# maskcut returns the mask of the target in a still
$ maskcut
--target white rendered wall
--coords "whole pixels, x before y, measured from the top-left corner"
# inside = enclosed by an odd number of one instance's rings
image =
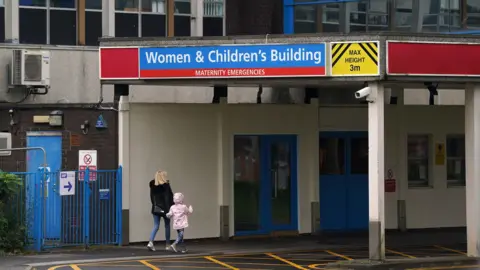
[[[271,105],[267,104],[233,105],[192,104],[188,105],[148,104],[135,103],[130,106],[130,155],[131,164],[130,197],[130,242],[146,241],[152,226],[150,208],[148,184],[156,170],[163,169],[168,171],[174,191],[184,192],[188,202],[194,205],[195,213],[191,217],[191,225],[186,234],[187,238],[219,237],[219,207],[222,201],[230,205],[230,224],[233,224],[233,180],[229,176],[233,175],[233,136],[243,134],[298,134],[298,193],[299,233],[311,233],[310,203],[318,200],[318,168],[312,152],[318,153],[318,125],[322,131],[367,131],[367,107],[322,107],[318,109],[313,105]],[[387,105],[385,109],[386,157],[385,165],[387,170],[392,169],[397,180],[397,192],[385,194],[386,229],[397,228],[397,199],[406,199],[407,228],[425,228],[465,226],[465,188],[447,188],[445,166],[433,166],[434,143],[444,142],[446,134],[464,134],[464,106],[395,106]],[[406,179],[407,172],[406,139],[409,133],[431,134],[431,173],[434,188],[408,189]],[[219,136],[225,136],[223,173],[219,173]],[[218,116],[221,109],[223,130],[218,132]],[[156,239],[163,240],[162,229]],[[220,188],[225,194],[219,194]],[[233,226],[230,232],[233,236]]]

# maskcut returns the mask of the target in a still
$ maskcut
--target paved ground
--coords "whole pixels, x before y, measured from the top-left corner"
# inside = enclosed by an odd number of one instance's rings
[[[125,260],[105,262],[76,263],[55,265],[51,266],[35,267],[36,270],[63,270],[69,269],[78,270],[137,269],[171,270],[178,269],[243,269],[249,270],[272,269],[276,270],[299,269],[324,269],[328,263],[344,260],[364,259],[368,257],[368,248],[355,248],[320,249],[302,250],[297,250],[278,252],[250,253],[230,255],[218,255],[200,256],[193,254],[186,256],[177,256],[166,258],[149,258]],[[392,249],[388,248],[386,254],[388,259],[401,259],[429,257],[457,256],[466,254],[464,246],[459,245],[457,246],[425,246],[409,247]],[[420,268],[423,269],[456,269],[449,265],[432,268]],[[467,268],[471,265],[457,266],[463,269],[478,269],[476,268]],[[159,252],[166,253],[164,250]]]

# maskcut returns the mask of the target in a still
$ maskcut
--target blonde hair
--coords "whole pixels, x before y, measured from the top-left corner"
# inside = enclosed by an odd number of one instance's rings
[[[157,171],[155,175],[155,186],[161,185],[167,183],[168,181],[167,172],[165,171],[160,171],[162,170],[158,171]]]

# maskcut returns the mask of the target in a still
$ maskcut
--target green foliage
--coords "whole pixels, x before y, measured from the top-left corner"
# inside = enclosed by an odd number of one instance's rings
[[[15,175],[2,172],[0,172],[0,253],[15,253],[23,251],[28,244],[27,239],[25,221],[25,199],[23,185],[21,179]]]

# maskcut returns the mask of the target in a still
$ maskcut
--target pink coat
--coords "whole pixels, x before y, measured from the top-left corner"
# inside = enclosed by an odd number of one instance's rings
[[[173,229],[177,230],[186,228],[189,226],[188,221],[188,215],[194,212],[192,206],[187,207],[183,202],[185,196],[181,193],[175,193],[173,198],[175,204],[172,206],[166,216],[173,219]]]

